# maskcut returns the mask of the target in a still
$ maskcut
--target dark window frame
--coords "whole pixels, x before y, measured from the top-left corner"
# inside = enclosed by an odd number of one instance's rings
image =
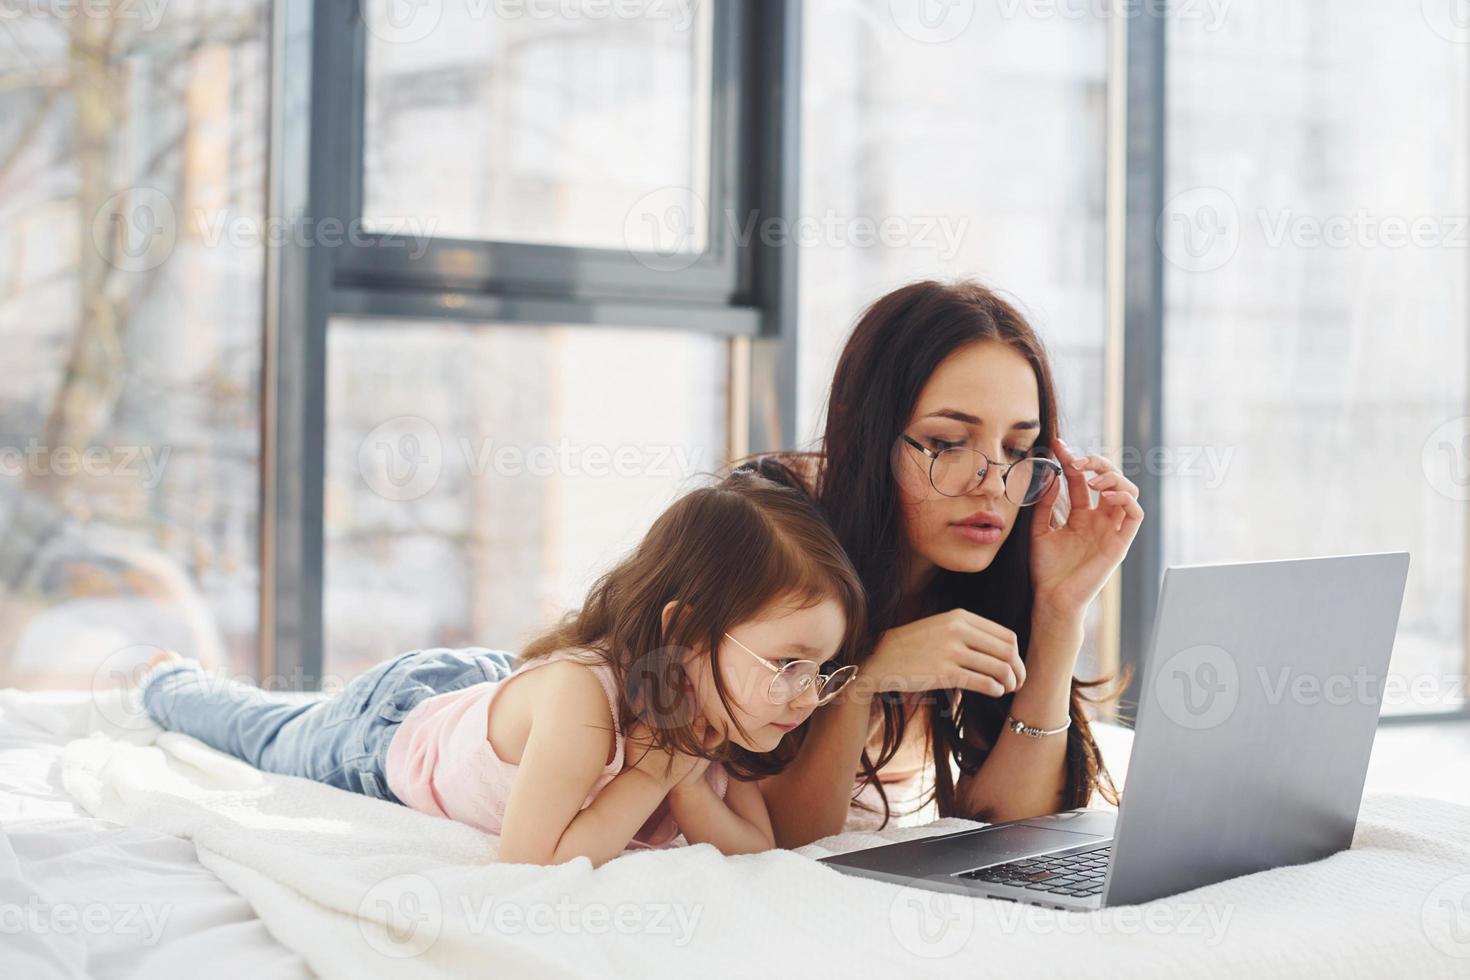
[[[1147,15],[1130,18],[1127,25],[1125,176],[1124,253],[1123,446],[1142,448],[1164,445],[1165,264],[1156,228],[1163,209],[1166,175],[1167,17]],[[1146,696],[1144,658],[1150,645],[1164,567],[1163,478],[1145,466],[1135,477],[1148,514],[1121,568],[1119,663],[1134,672],[1122,699],[1131,725],[1141,698]],[[1470,721],[1469,700],[1457,708],[1381,715],[1381,726]],[[1470,648],[1464,651],[1465,669],[1470,669]]]
[[[392,318],[505,324],[659,328],[748,339],[749,416],[731,421],[748,429],[752,451],[790,446],[795,436],[796,255],[755,237],[741,244],[728,233],[749,218],[790,222],[797,214],[800,107],[801,8],[797,0],[712,0],[711,87],[707,250],[685,269],[664,272],[627,251],[513,242],[433,238],[418,256],[394,235],[361,233],[367,36],[360,0],[315,0],[299,4],[277,3],[273,10],[270,212],[302,231],[268,256],[261,541],[261,673],[286,687],[315,689],[321,685],[324,645],[323,621],[326,333],[333,318]],[[313,227],[328,221],[356,233],[332,248],[310,245]]]
[[[799,0],[706,0],[715,2],[711,134],[710,254],[680,272],[655,272],[624,251],[515,243],[439,239],[416,261],[388,235],[372,236],[362,245],[323,249],[288,242],[268,256],[261,549],[261,671],[295,688],[320,686],[323,650],[323,512],[327,326],[336,317],[629,327],[654,327],[749,339],[748,446],[753,452],[795,445],[797,249],[723,240],[719,231],[744,214],[789,221],[798,215],[802,14]],[[274,4],[270,213],[308,226],[314,216],[349,223],[361,219],[365,38],[359,0]],[[1124,251],[1123,445],[1162,445],[1165,266],[1155,232],[1165,181],[1166,20],[1147,16],[1130,19],[1127,38]],[[1150,514],[1121,569],[1119,660],[1136,671],[1124,703],[1137,705],[1163,569],[1162,479],[1144,471],[1137,480]],[[1383,725],[1470,720],[1470,703],[1457,710],[1384,715]]]

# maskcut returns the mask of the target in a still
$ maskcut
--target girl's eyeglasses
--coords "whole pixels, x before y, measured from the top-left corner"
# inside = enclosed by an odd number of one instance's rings
[[[772,703],[779,705],[787,704],[814,688],[817,696],[816,706],[826,705],[857,676],[858,668],[854,665],[843,666],[829,674],[820,674],[820,664],[810,660],[794,660],[780,667],[753,651],[725,631],[724,636],[773,673],[767,691],[767,696]]]
[[[979,451],[963,447],[950,447],[939,450],[930,449],[905,433],[899,437],[930,460],[929,473],[931,485],[940,494],[951,497],[964,496],[982,484],[992,465],[1002,465],[991,460]],[[1033,505],[1043,496],[1063,471],[1058,462],[1039,456],[1015,460],[1001,472],[1005,498],[1020,507]]]

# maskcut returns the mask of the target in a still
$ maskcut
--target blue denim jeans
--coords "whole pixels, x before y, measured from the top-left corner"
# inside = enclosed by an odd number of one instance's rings
[[[140,693],[144,709],[162,728],[187,734],[266,771],[302,777],[383,800],[400,802],[388,788],[384,769],[389,743],[406,715],[427,697],[507,676],[516,664],[513,654],[503,651],[475,647],[458,649],[437,648],[409,652],[375,666],[348,683],[341,693],[304,702],[287,700],[253,686],[207,674],[193,661],[165,664],[146,677]]]

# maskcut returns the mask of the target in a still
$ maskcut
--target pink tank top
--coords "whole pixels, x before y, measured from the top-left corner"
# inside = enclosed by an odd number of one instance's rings
[[[585,664],[598,676],[606,695],[615,728],[618,716],[615,680],[610,667],[593,650],[565,650],[524,663],[508,677],[427,698],[411,710],[391,739],[385,762],[387,784],[398,799],[415,810],[465,823],[493,835],[501,832],[506,805],[518,766],[498,758],[487,736],[488,719],[497,694],[518,677],[548,663],[566,659]],[[680,832],[664,801],[630,843],[629,848],[660,848],[669,846]],[[581,808],[590,805],[600,791],[623,770],[625,737],[621,731],[614,731],[614,755],[591,788]],[[728,786],[728,775],[719,763],[710,763],[705,777],[722,799]]]

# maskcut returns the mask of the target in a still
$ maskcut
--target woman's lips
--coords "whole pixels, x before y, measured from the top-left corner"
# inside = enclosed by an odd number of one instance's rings
[[[790,724],[772,723],[772,726],[785,731],[791,731],[798,727],[798,724]]]
[[[951,529],[970,541],[977,544],[992,544],[1000,541],[1002,532],[999,527],[980,527],[962,524],[950,525]]]

